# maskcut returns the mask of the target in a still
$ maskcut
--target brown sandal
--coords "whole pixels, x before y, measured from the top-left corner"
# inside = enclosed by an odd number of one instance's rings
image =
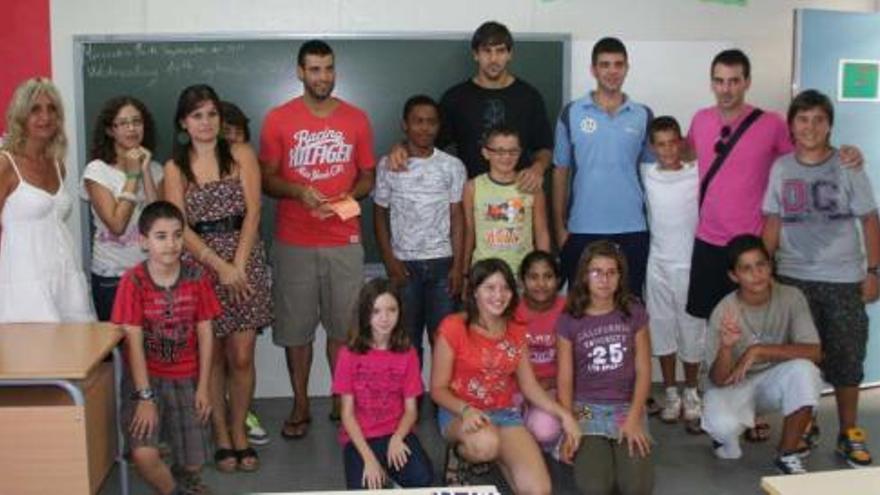
[[[215,452],[214,456],[215,466],[218,471],[225,473],[234,473],[238,467],[238,458],[236,454],[236,451],[230,448],[218,448]],[[229,463],[230,460],[235,462]]]
[[[280,433],[283,438],[289,440],[301,439],[306,436],[311,419],[312,418],[308,417],[298,421],[285,420]]]
[[[746,429],[743,435],[744,439],[749,442],[754,443],[764,442],[768,440],[770,436],[770,430],[771,428],[769,424],[765,422],[756,422],[754,427]]]
[[[260,466],[259,458],[256,451],[252,447],[248,447],[240,450],[235,450],[234,454],[237,460],[237,464],[238,470],[245,472],[254,472],[258,470]],[[244,462],[250,459],[250,462]]]

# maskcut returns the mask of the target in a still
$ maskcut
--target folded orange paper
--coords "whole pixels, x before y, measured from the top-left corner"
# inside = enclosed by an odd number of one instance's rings
[[[347,220],[359,216],[361,213],[361,209],[359,203],[349,196],[347,196],[339,200],[333,202],[329,204],[334,213],[343,220]]]

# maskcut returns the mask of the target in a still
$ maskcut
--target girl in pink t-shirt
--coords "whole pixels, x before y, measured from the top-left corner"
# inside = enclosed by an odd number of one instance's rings
[[[417,397],[423,392],[419,362],[400,317],[400,295],[387,279],[373,279],[361,289],[357,310],[358,322],[349,339],[348,345],[339,351],[331,391],[341,397],[341,426],[338,439],[343,446],[346,480],[348,489],[379,489],[384,487],[390,478],[402,487],[422,487],[431,486],[433,471],[431,462],[412,430],[417,418]]]
[[[540,450],[532,435],[524,427],[519,408],[514,403],[513,397],[518,388],[528,401],[561,419],[572,452],[581,436],[573,415],[550,397],[537,381],[528,358],[524,327],[512,318],[517,303],[516,282],[507,263],[497,258],[488,258],[475,263],[470,271],[464,313],[450,315],[441,322],[434,350],[431,381],[431,396],[438,406],[438,421],[441,433],[451,444],[447,462],[447,484],[453,481],[451,477],[469,476],[467,470],[453,469],[450,464],[497,462],[504,477],[516,493],[551,493],[550,478]]]
[[[589,244],[582,255],[564,310],[557,322],[558,398],[566,408],[574,411],[584,435],[574,458],[576,483],[585,493],[612,494],[615,488],[624,495],[650,494],[653,488],[653,465],[650,456],[650,441],[646,426],[645,404],[650,388],[651,352],[646,313],[643,307],[629,292],[626,286],[628,263],[617,244],[602,240]]]
[[[546,251],[537,250],[528,254],[521,263],[519,274],[523,289],[522,295],[514,315],[514,319],[526,325],[526,338],[531,365],[539,384],[554,397],[556,393],[556,323],[565,303],[565,299],[559,295],[560,268],[555,258]],[[557,417],[540,408],[523,403],[523,418],[525,425],[546,452],[554,448],[561,434],[561,425]]]

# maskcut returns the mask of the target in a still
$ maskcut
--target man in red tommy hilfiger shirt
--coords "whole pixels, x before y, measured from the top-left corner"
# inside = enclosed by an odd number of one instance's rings
[[[332,95],[335,81],[334,53],[328,44],[319,40],[310,40],[301,45],[297,60],[297,76],[303,83],[303,95],[271,110],[264,122],[260,144],[260,158],[263,168],[263,189],[269,195],[279,199],[276,216],[273,296],[276,314],[273,336],[274,344],[285,347],[289,373],[294,392],[294,406],[280,433],[287,439],[305,436],[310,418],[307,390],[316,326],[320,323],[327,331],[327,357],[332,369],[337,351],[345,342],[354,304],[363,279],[363,250],[361,242],[359,217],[336,214],[341,204],[353,205],[353,201],[368,195],[373,186],[375,164],[372,133],[367,116],[363,111]]]

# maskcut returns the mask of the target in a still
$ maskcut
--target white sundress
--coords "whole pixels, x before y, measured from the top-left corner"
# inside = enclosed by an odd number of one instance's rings
[[[72,236],[64,223],[73,206],[73,198],[65,191],[59,165],[55,164],[60,184],[58,191],[54,195],[29,183],[24,180],[11,154],[4,152],[20,182],[7,198],[0,217],[1,232],[0,237],[0,323],[25,322],[81,322],[94,321],[95,317],[85,277],[76,256]]]

